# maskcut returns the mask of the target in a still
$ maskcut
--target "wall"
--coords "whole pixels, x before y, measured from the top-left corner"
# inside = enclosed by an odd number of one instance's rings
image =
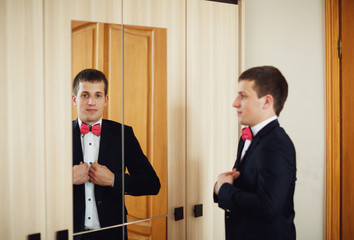
[[[270,0],[266,1],[246,0],[244,4],[244,64],[245,68],[261,65],[274,65],[280,69],[288,81],[289,85],[289,96],[284,109],[280,117],[280,122],[292,139],[295,145],[297,153],[297,183],[295,193],[295,221],[298,239],[325,239],[325,153],[326,149],[325,116],[325,18],[324,0],[313,0],[309,1],[303,0],[298,1],[290,0]]]

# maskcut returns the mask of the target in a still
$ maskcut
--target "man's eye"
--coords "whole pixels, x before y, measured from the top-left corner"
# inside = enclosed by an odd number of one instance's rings
[[[82,96],[83,98],[87,98],[88,96],[88,94],[83,94]]]
[[[103,96],[99,94],[96,95],[97,98],[101,98]]]

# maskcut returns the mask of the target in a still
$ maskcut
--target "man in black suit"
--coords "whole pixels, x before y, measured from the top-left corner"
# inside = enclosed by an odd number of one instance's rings
[[[214,188],[214,201],[218,203],[219,207],[225,210],[225,218],[226,240],[296,240],[296,232],[294,222],[294,207],[293,200],[296,177],[296,162],[295,149],[291,140],[284,130],[280,127],[277,119],[287,98],[288,88],[287,82],[279,70],[270,66],[263,66],[249,69],[242,73],[238,80],[239,84],[238,94],[233,104],[237,111],[240,124],[250,127],[242,130],[243,134],[239,141],[237,159],[232,171],[220,174]]]
[[[73,83],[73,103],[77,108],[78,119],[73,122],[73,182],[74,232],[80,232],[125,223],[127,212],[123,203],[124,193],[136,196],[145,195],[156,195],[160,188],[160,182],[154,170],[146,157],[143,153],[131,127],[112,121],[102,119],[104,109],[108,101],[107,89],[108,85],[107,79],[103,73],[94,69],[85,69],[76,76]],[[74,239],[100,240],[127,239],[126,228],[123,236],[122,227],[80,235]],[[122,133],[124,133],[124,163],[122,163],[123,146]],[[127,168],[129,173],[124,172]]]

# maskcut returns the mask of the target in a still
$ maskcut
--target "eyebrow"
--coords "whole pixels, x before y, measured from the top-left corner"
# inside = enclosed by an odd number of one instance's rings
[[[90,92],[88,91],[82,91],[81,94],[90,94]],[[95,92],[93,93],[95,94],[99,94],[97,93],[102,94],[104,93],[101,91],[97,91]]]

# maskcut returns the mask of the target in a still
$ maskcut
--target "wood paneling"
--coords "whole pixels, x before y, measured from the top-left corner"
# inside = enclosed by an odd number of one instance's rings
[[[136,136],[145,154],[150,161],[160,179],[161,187],[159,194],[156,196],[143,196],[139,197],[127,196],[125,198],[129,221],[167,215],[167,139],[166,86],[167,82],[166,77],[166,72],[167,68],[166,61],[166,29],[148,27],[124,26],[124,65],[119,57],[121,42],[121,26],[110,24],[106,26],[107,46],[107,62],[105,66],[110,83],[109,93],[110,101],[108,108],[108,118],[113,120],[122,122],[133,127]],[[131,237],[131,230],[138,234],[139,230],[144,229],[142,233],[149,239],[166,239],[166,218],[152,224],[142,223],[143,227],[138,224],[128,226],[128,237]],[[124,66],[124,120],[122,114],[122,75],[121,66]],[[149,227],[154,228],[149,231],[150,235],[146,235],[145,229]]]
[[[123,23],[127,25],[135,25],[167,28],[167,34],[167,118],[168,134],[167,138],[168,146],[168,217],[167,225],[168,233],[168,240],[175,240],[185,239],[186,225],[185,219],[177,222],[174,219],[174,207],[185,206],[186,197],[185,192],[186,186],[185,173],[186,169],[185,158],[185,150],[186,146],[185,137],[186,126],[185,109],[185,95],[186,91],[185,80],[185,66],[186,62],[185,55],[186,48],[185,41],[185,17],[186,12],[185,5],[185,0],[164,1],[160,0],[144,1],[146,0],[139,0],[135,1],[124,1],[123,8]],[[159,147],[155,143],[155,147]]]
[[[185,239],[224,239],[224,211],[218,208],[212,199],[213,187],[219,173],[231,170],[235,162],[238,137],[238,123],[235,110],[231,107],[237,92],[238,62],[238,6],[236,5],[199,0],[187,1],[187,105],[187,157],[186,161],[187,177],[187,184],[186,188],[187,194],[186,212],[187,224],[187,235]],[[193,218],[193,206],[197,204],[203,204],[203,217]]]
[[[354,22],[353,11],[354,13],[354,1],[350,0],[341,0],[341,31],[342,45],[341,72],[341,164],[341,227],[341,240],[347,240],[352,239],[354,235],[354,190],[353,186],[354,178],[353,171],[354,173],[354,150],[353,146],[354,140],[354,110],[354,97],[353,93],[354,85],[353,79],[354,73]]]
[[[104,39],[104,34],[103,23],[88,22],[80,21],[72,21],[72,26],[72,80],[82,70],[88,68],[94,68],[103,71],[104,61],[104,44],[99,44],[100,42],[103,43]],[[73,107],[72,112],[72,118],[73,120],[77,118],[77,111],[76,107]],[[106,113],[106,110],[103,111]]]
[[[47,203],[46,208],[46,229],[47,233],[44,239],[50,240],[54,240],[56,231],[64,229],[69,229],[69,235],[73,234],[72,201],[72,125],[71,121],[72,117],[72,107],[71,96],[72,92],[71,37],[71,24],[72,20],[78,20],[96,22],[101,22],[120,23],[121,15],[121,0],[114,0],[92,1],[82,0],[74,1],[66,0],[44,0],[44,39],[45,49],[44,64],[45,81],[44,86],[45,100],[44,118],[45,126],[45,138],[46,142],[45,153],[46,162],[45,166],[46,178],[46,199]]]
[[[326,0],[326,107],[326,120],[327,125],[326,129],[327,161],[326,171],[327,175],[326,180],[326,206],[326,222],[326,235],[327,239],[340,240],[340,88],[339,79],[340,81],[338,50],[339,28],[339,6],[338,1]]]
[[[1,119],[4,136],[1,141],[1,158],[3,165],[1,172],[1,181],[8,184],[1,185],[1,192],[5,195],[1,209],[3,218],[0,239],[18,240],[25,239],[25,235],[29,233],[41,232],[43,239],[54,240],[56,231],[66,229],[72,234],[72,178],[71,121],[72,117],[71,88],[72,79],[71,52],[71,20],[113,23],[135,25],[167,28],[167,75],[168,169],[168,239],[200,239],[199,233],[203,233],[204,239],[218,239],[223,236],[222,212],[211,201],[212,186],[218,173],[232,166],[237,138],[236,116],[231,107],[235,91],[238,65],[237,58],[237,7],[232,5],[202,1],[187,1],[183,0],[167,1],[158,0],[146,1],[142,0],[130,1],[114,0],[91,1],[50,0],[14,1],[6,0],[0,2],[1,31],[5,34],[1,41],[2,58],[0,64],[4,74],[1,95],[6,117]],[[185,214],[192,225],[187,224],[186,220],[174,222],[174,207],[185,206]],[[203,218],[193,219],[191,216],[193,204],[203,203],[206,210]],[[100,62],[89,63],[101,70]],[[186,177],[186,167],[193,167]],[[186,190],[188,186],[190,196],[187,201]],[[155,91],[160,91],[165,86],[159,86]],[[156,142],[152,147],[157,148],[160,143]],[[35,129],[35,135],[29,129]],[[92,51],[88,54],[98,54]]]
[[[0,26],[1,32],[0,47],[2,54],[0,62],[0,69],[2,73],[0,89],[2,106],[2,112],[0,122],[1,126],[0,155],[1,166],[0,173],[0,186],[1,198],[0,210],[1,216],[0,239],[15,240],[25,240],[30,233],[40,233],[43,238],[46,234],[45,224],[46,220],[45,177],[45,133],[44,108],[45,104],[44,91],[44,82],[43,13],[43,0],[28,1],[24,0],[15,1],[9,0],[0,1]]]

